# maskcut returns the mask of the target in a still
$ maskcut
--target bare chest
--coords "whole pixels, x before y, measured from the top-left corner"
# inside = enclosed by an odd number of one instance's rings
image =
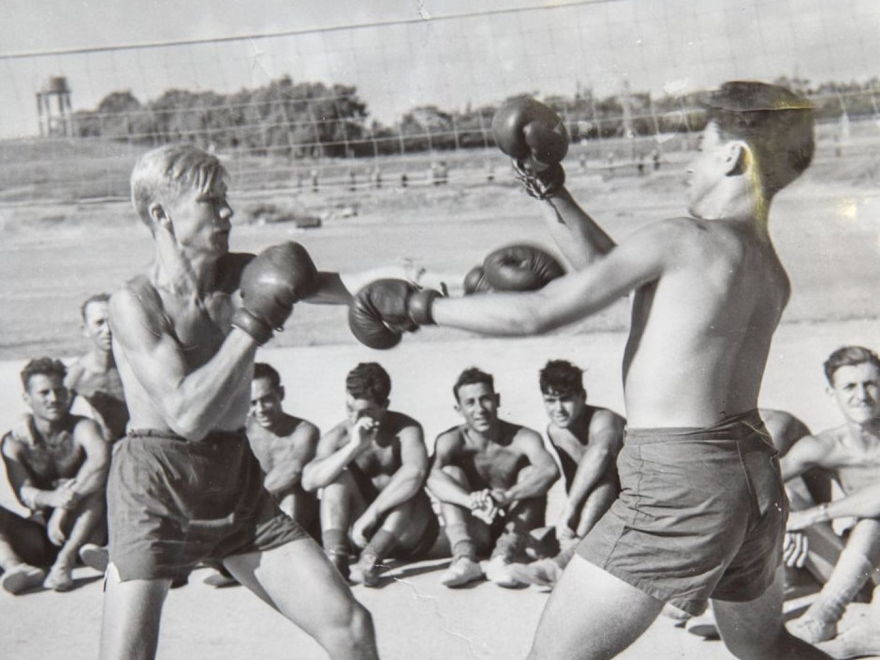
[[[23,448],[22,457],[24,463],[35,477],[49,485],[54,485],[59,479],[68,479],[75,476],[84,459],[84,454],[82,450],[74,441],[71,432],[62,432],[47,442],[43,441]]]

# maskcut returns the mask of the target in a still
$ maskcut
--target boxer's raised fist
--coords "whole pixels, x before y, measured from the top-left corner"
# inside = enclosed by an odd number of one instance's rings
[[[520,244],[502,247],[489,254],[484,261],[483,267],[485,281],[491,289],[503,291],[529,291],[541,289],[552,280],[565,275],[561,265],[551,254],[536,246]]]
[[[357,293],[349,310],[349,326],[354,336],[363,344],[374,349],[389,349],[398,344],[404,332],[414,332],[420,325],[432,324],[431,307],[435,298],[441,295],[438,291],[430,289],[420,289],[405,280],[381,279],[368,284]]]
[[[518,161],[534,161],[535,169],[540,170],[558,163],[564,158],[568,150],[569,136],[562,120],[556,112],[548,106],[530,97],[517,97],[502,104],[493,117],[492,128],[497,145],[505,154]]]
[[[266,249],[247,264],[242,273],[240,285],[242,305],[233,316],[232,324],[248,333],[261,344],[269,340],[274,330],[281,327],[290,315],[295,302],[314,293],[318,285],[318,271],[303,245],[293,242],[287,242]]]

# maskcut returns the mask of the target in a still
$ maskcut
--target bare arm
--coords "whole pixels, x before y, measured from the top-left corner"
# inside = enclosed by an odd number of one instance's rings
[[[20,443],[11,433],[7,433],[2,440],[2,453],[10,486],[21,504],[31,510],[35,510],[47,507],[52,508],[68,508],[74,506],[77,497],[73,489],[69,487],[67,482],[57,488],[49,490],[39,488],[34,484],[31,475],[24,461],[22,449]]]
[[[533,468],[527,476],[506,490],[493,490],[492,495],[503,506],[520,500],[544,496],[559,476],[559,472],[555,462],[550,454],[545,449],[539,435],[534,431],[524,428],[517,432],[514,443],[526,457]]]
[[[91,419],[81,418],[74,429],[74,441],[83,448],[86,458],[78,470],[73,482],[72,488],[78,497],[82,498],[102,490],[105,485],[110,462],[110,447],[104,439],[99,425]]]
[[[442,470],[445,466],[453,465],[453,461],[461,440],[453,434],[443,434],[437,440],[432,465],[427,484],[428,489],[438,500],[467,508],[470,508],[471,502],[470,492],[467,491]]]
[[[596,412],[590,425],[587,450],[578,465],[560,520],[574,531],[578,516],[588,496],[607,472],[621,449],[623,437],[623,419],[607,410],[601,410]]]
[[[477,294],[461,298],[438,298],[433,303],[432,314],[436,324],[496,335],[527,335],[543,333],[581,319],[604,308],[634,289],[659,278],[667,262],[681,252],[678,248],[681,222],[667,221],[643,228],[606,255],[599,258],[588,267],[557,279],[536,292]]]
[[[201,440],[211,429],[214,422],[228,407],[243,378],[248,378],[257,346],[256,341],[247,333],[237,328],[233,328],[214,357],[197,369],[190,371],[178,344],[145,310],[134,291],[126,288],[112,296],[110,303],[110,319],[113,333],[114,353],[121,353],[168,426],[176,433],[190,440]]]
[[[376,520],[388,511],[413,497],[423,487],[428,470],[428,457],[423,438],[422,428],[418,425],[411,425],[403,428],[398,435],[401,445],[401,466],[392,476],[388,483],[380,492],[376,498],[367,508],[363,515],[367,519]]]
[[[546,224],[550,233],[563,253],[576,270],[582,269],[609,252],[615,247],[615,243],[607,234],[575,201],[567,189],[563,187],[557,194],[547,200],[543,207]]]
[[[824,460],[828,453],[828,449],[821,439],[814,436],[805,436],[789,448],[788,452],[784,455],[780,462],[780,466],[783,479],[787,482],[801,475],[813,467],[824,467]]]
[[[304,468],[315,455],[319,437],[319,432],[316,426],[303,420],[298,425],[293,434],[284,440],[284,450],[273,463],[272,467],[267,474],[264,481],[264,487],[275,496],[281,496],[289,492],[300,484],[301,479]]]
[[[326,486],[335,481],[347,467],[371,442],[370,429],[363,426],[369,423],[370,418],[363,416],[358,422],[350,428],[347,421],[342,422],[321,437],[318,443],[315,459],[304,467],[302,478],[302,486],[305,490],[312,491]]]
[[[787,528],[791,531],[802,529],[812,525],[843,517],[870,518],[880,518],[880,484],[874,484],[853,494],[834,501],[804,510],[791,513]]]

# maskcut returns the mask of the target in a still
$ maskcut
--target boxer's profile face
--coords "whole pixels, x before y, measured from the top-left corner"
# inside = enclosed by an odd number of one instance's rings
[[[216,179],[205,189],[189,189],[182,191],[175,200],[167,204],[175,238],[180,245],[194,252],[221,255],[229,251],[229,237],[233,212],[226,199],[227,186],[222,179]]]
[[[833,374],[833,383],[829,388],[830,393],[836,401],[846,419],[852,423],[862,424],[875,420],[880,420],[880,368],[870,362],[865,362],[858,364],[841,366]]]
[[[720,180],[725,176],[727,171],[725,163],[726,155],[726,141],[722,139],[717,126],[714,122],[710,122],[705,128],[698,138],[697,153],[688,166],[686,172],[686,199],[689,213],[698,218],[703,218],[703,205],[707,197],[716,187]]]
[[[104,351],[111,351],[112,337],[108,317],[108,303],[104,301],[92,301],[87,306],[84,312],[84,318],[83,327],[85,336],[89,338],[95,346]]]
[[[69,393],[63,382],[63,378],[58,375],[34,374],[29,378],[27,387],[24,393],[24,400],[36,418],[51,422],[62,421],[68,414]]]
[[[282,403],[284,395],[283,387],[275,388],[269,378],[257,378],[252,381],[250,400],[250,413],[257,424],[265,428],[271,427],[283,414]]]
[[[478,432],[486,432],[493,428],[497,421],[497,412],[500,405],[500,398],[487,383],[475,383],[463,385],[458,389],[458,403],[455,408],[464,418],[468,427]]]
[[[586,392],[559,392],[555,390],[542,394],[545,410],[551,423],[555,426],[561,428],[568,428],[581,416],[586,404]]]

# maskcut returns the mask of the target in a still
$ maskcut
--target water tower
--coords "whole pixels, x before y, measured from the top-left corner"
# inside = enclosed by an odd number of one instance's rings
[[[42,137],[55,136],[72,136],[71,102],[70,98],[71,92],[65,76],[53,76],[46,81],[41,90],[37,92],[36,97],[37,102],[40,134]]]

